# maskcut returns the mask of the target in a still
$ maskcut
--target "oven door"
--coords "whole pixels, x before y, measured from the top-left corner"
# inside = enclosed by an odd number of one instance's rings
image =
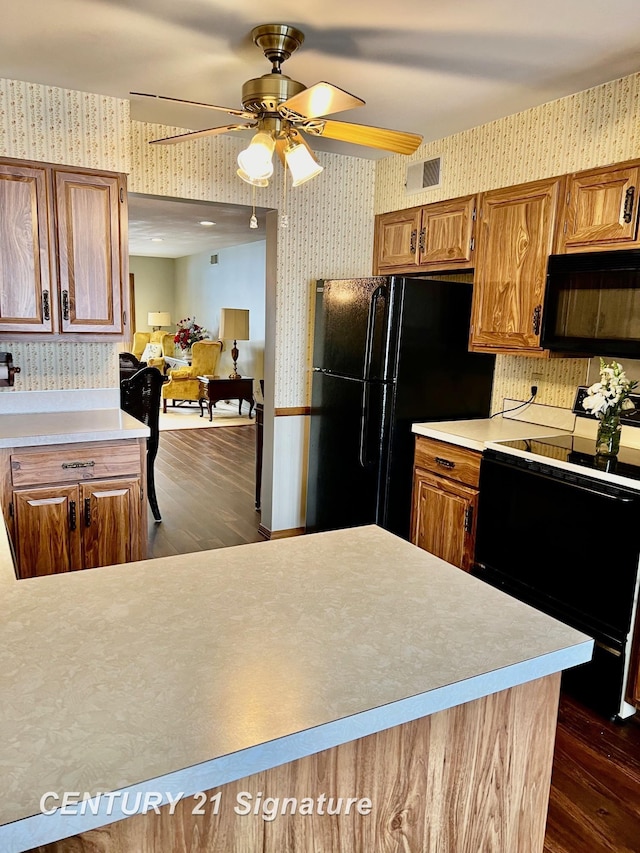
[[[624,701],[631,625],[638,572],[639,547],[636,533],[640,507],[640,494],[544,464],[532,463],[517,457],[486,451],[481,466],[475,574],[506,592],[595,638],[593,661],[563,673],[563,687],[602,714],[619,720],[633,714],[635,709]]]
[[[640,493],[547,465],[532,463],[514,456],[490,454],[483,459],[481,467],[476,552],[476,573],[514,595],[585,632],[614,650],[622,651],[631,625],[639,555],[637,528],[640,506]]]

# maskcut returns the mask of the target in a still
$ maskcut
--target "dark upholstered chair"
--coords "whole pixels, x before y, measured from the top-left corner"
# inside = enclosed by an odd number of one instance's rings
[[[121,409],[141,421],[150,428],[150,434],[147,440],[147,492],[150,506],[155,520],[161,521],[155,490],[154,464],[158,449],[159,439],[159,419],[161,392],[164,381],[164,376],[157,367],[144,367],[128,379],[123,379],[120,384]]]
[[[140,362],[134,354],[129,352],[119,352],[119,359],[120,381],[127,379],[134,375],[139,370],[147,366],[145,362]]]

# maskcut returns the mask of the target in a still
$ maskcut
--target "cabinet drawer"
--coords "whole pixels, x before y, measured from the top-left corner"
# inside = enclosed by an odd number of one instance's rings
[[[480,452],[421,436],[417,436],[415,450],[415,465],[451,479],[475,487],[479,486],[479,479],[481,456]]]
[[[138,475],[141,471],[141,461],[140,448],[137,442],[114,442],[97,445],[85,444],[58,446],[40,450],[16,450],[11,455],[11,474],[13,486],[25,486],[74,482],[129,475]]]

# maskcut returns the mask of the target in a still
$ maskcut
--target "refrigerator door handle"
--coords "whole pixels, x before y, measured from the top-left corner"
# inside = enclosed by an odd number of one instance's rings
[[[377,308],[379,299],[386,295],[386,289],[383,285],[379,285],[373,292],[370,299],[367,322],[367,326],[363,377],[365,381],[369,380],[370,376],[374,345]]]
[[[369,382],[363,383],[361,414],[361,423],[359,449],[359,461],[362,468],[366,468],[371,464],[367,457],[368,432],[369,410]]]

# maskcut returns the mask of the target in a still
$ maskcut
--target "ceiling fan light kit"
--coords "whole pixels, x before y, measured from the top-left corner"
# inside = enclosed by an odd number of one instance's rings
[[[247,81],[242,86],[242,110],[163,96],[138,93],[131,94],[216,110],[247,121],[244,125],[234,124],[197,131],[163,139],[153,140],[151,144],[172,144],[200,137],[256,127],[256,132],[250,143],[238,156],[238,176],[253,187],[267,187],[273,174],[273,155],[274,149],[292,176],[292,186],[298,186],[324,171],[299,132],[404,154],[414,153],[422,141],[422,135],[325,119],[328,115],[365,105],[363,100],[327,82],[320,82],[308,88],[282,73],[281,66],[304,42],[304,34],[296,28],[285,24],[267,24],[254,27],[250,35],[272,66],[271,72]]]

